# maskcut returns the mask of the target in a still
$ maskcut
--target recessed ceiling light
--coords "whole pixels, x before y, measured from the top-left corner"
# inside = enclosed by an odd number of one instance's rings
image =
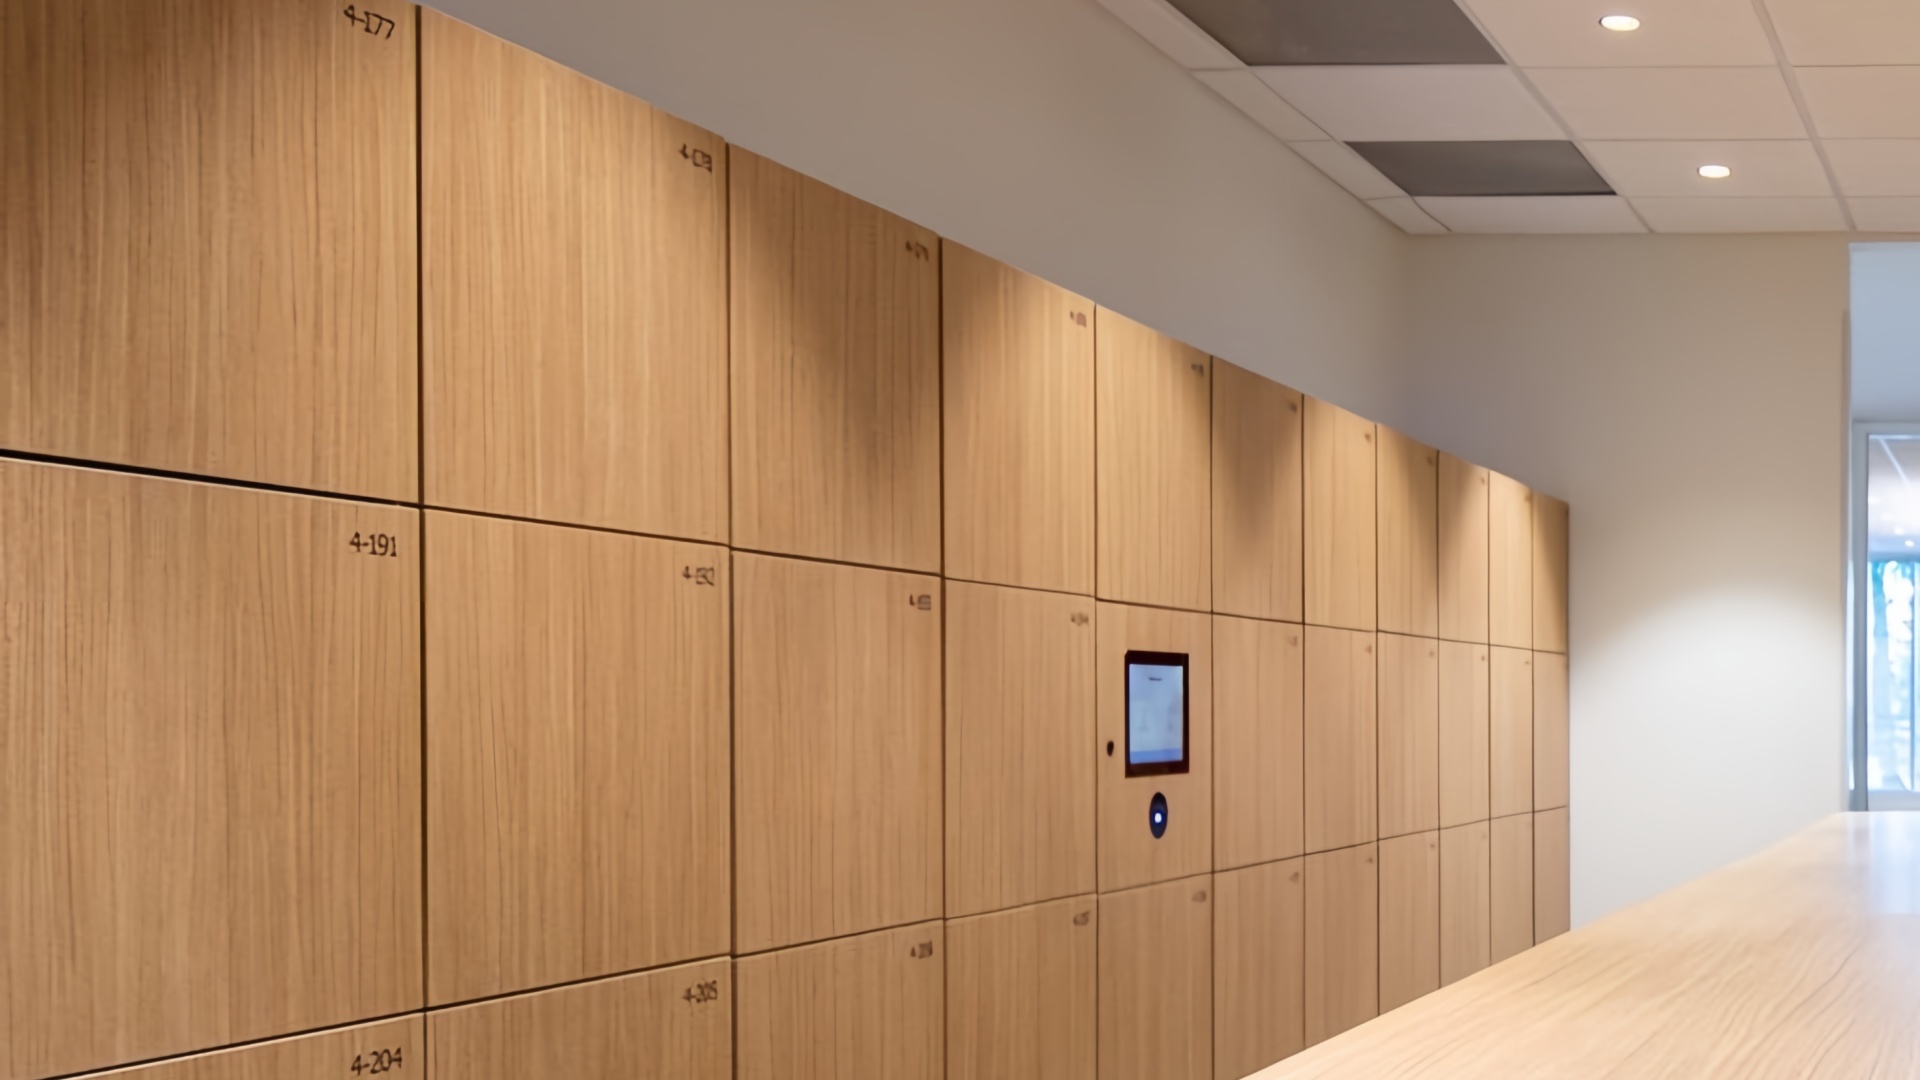
[[[1610,15],[1603,17],[1600,21],[1600,25],[1609,30],[1620,32],[1628,32],[1636,30],[1641,26],[1640,20],[1635,17],[1627,15]]]
[[[1730,166],[1711,164],[1699,167],[1698,172],[1700,176],[1710,179],[1724,179],[1731,176],[1732,172]]]

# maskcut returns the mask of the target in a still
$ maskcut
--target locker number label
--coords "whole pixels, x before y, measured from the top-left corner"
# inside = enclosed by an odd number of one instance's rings
[[[397,537],[391,534],[354,532],[348,544],[357,554],[379,557],[399,557],[399,548]]]
[[[706,150],[692,147],[688,144],[683,144],[679,152],[682,157],[695,167],[710,172],[714,172],[714,158],[712,153]]]
[[[921,261],[930,261],[931,257],[930,249],[923,243],[907,239],[905,243],[905,250],[914,258]]]
[[[699,982],[687,988],[681,997],[691,1005],[700,1005],[709,1004],[719,999],[720,993],[717,980]]]
[[[379,1049],[355,1055],[349,1070],[356,1076],[375,1075],[400,1069],[403,1063],[402,1048],[396,1047],[391,1049]]]
[[[365,33],[387,40],[391,38],[396,24],[392,19],[367,9],[361,9],[354,5],[349,5],[341,12],[348,21],[360,26]]]
[[[909,606],[921,611],[931,612],[933,606],[931,594],[910,594],[907,599]]]
[[[683,579],[688,581],[697,586],[717,586],[716,575],[716,567],[706,567],[684,566],[682,575]]]

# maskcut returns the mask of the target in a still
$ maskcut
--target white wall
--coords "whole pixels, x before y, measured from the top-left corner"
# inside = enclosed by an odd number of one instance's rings
[[[1851,398],[1853,419],[1863,421],[1920,421],[1920,243],[1861,243],[1853,247],[1851,285]]]
[[[1410,385],[1423,404],[1409,432],[1571,501],[1572,827],[1574,921],[1581,923],[1750,853],[1822,815],[1844,808],[1843,533],[1846,413],[1842,353],[1848,290],[1846,237],[1452,237],[1415,244]]]
[[[1092,0],[484,0],[434,0],[432,5],[639,96],[725,137],[1249,368],[1386,422],[1402,416],[1396,371],[1407,238],[1182,71]]]

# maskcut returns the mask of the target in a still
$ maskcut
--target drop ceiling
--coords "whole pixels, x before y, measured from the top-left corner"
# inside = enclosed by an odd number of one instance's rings
[[[1358,198],[1409,233],[1513,233],[1920,232],[1920,0],[1099,0],[1130,26]],[[1636,17],[1641,27],[1625,33],[1604,29],[1599,20],[1612,14]],[[1702,178],[1703,165],[1726,165],[1726,179]]]

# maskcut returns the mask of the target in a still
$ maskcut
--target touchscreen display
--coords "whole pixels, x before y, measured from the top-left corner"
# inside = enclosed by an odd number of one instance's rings
[[[1187,657],[1183,654],[1129,652],[1127,658],[1127,776],[1186,771],[1187,703]]]

